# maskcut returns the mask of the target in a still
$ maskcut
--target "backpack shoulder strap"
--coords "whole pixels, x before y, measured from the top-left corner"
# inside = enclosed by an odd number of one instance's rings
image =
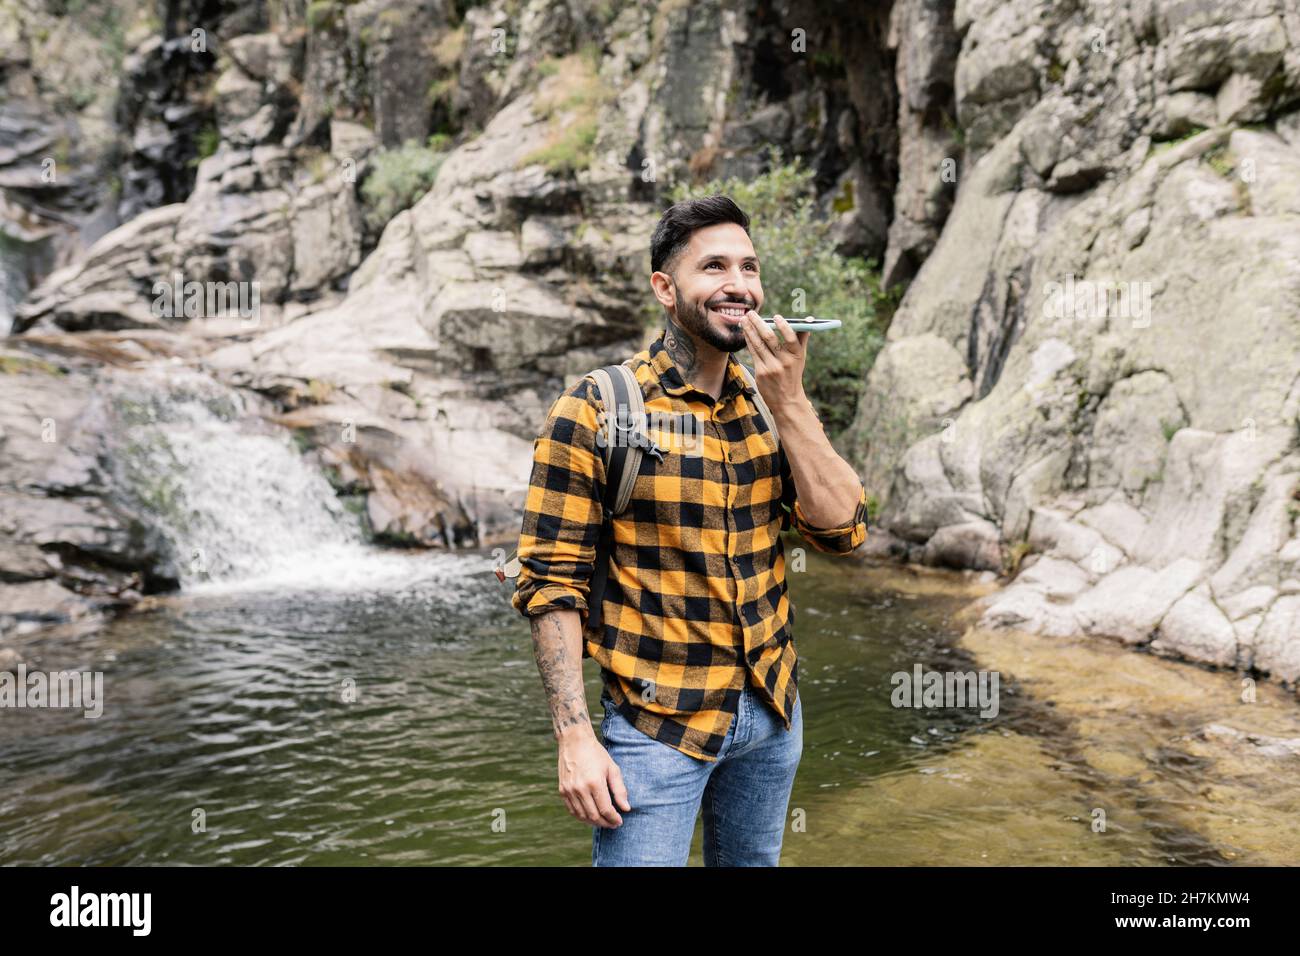
[[[780,446],[779,432],[775,420],[762,396],[758,391],[753,373],[747,366],[740,364],[742,371],[749,385],[754,388],[753,401],[768,427],[779,452]]]
[[[628,412],[627,433],[634,436],[634,440],[624,442],[628,453],[618,486],[612,512],[617,515],[623,513],[629,503],[636,478],[639,474],[641,459],[645,452],[645,445],[636,439],[644,435],[645,411],[644,396],[633,371],[626,363],[611,367],[616,372],[615,387],[618,388],[617,378],[621,377],[623,388],[619,389],[620,403],[625,397]]]
[[[644,450],[642,443],[627,437],[643,434],[644,397],[633,372],[627,364],[605,366],[587,374],[595,382],[604,409],[602,427],[597,437],[606,465],[606,487],[602,503],[603,519],[598,539],[588,594],[588,616],[584,632],[598,631],[602,623],[603,601],[612,549],[612,518],[627,507]]]
[[[644,451],[640,442],[628,438],[642,433],[644,418],[644,397],[633,372],[626,364],[615,364],[595,370],[588,375],[595,381],[605,410],[602,428],[597,441],[602,445],[606,466],[605,508],[609,516],[620,514],[627,508]]]

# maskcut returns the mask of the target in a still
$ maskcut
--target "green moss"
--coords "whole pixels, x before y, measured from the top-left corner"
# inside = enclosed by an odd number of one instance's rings
[[[965,148],[965,132],[956,119],[945,110],[941,113],[942,119],[942,123],[949,133],[955,144],[960,148]]]
[[[290,431],[291,438],[299,454],[304,454],[310,451],[315,447],[310,428],[295,428]]]
[[[65,375],[64,371],[47,361],[31,356],[8,354],[10,355],[0,355],[0,374],[18,374],[24,372],[37,372],[54,376]]]
[[[828,78],[843,77],[846,72],[844,60],[837,51],[818,50],[811,55],[810,60],[815,72],[819,75]]]
[[[1153,141],[1148,155],[1155,155],[1165,151],[1205,131],[1207,127],[1199,126],[1193,126],[1189,132],[1174,138],[1166,140]]]
[[[313,0],[307,5],[306,19],[309,29],[314,31],[331,30],[337,26],[343,11],[341,5],[331,0]]]
[[[452,94],[456,88],[456,77],[444,77],[431,82],[426,94],[426,102],[430,109],[445,101],[449,101]]]
[[[843,184],[840,194],[835,197],[832,203],[832,207],[836,213],[843,213],[852,211],[855,207],[854,196],[854,189],[852,180],[846,178]]]
[[[1235,159],[1229,151],[1226,143],[1221,143],[1205,151],[1201,157],[1208,166],[1219,175],[1225,178],[1231,178],[1236,168]]]
[[[196,166],[203,160],[215,154],[220,146],[221,138],[220,133],[215,125],[210,124],[202,128],[198,133],[195,140],[196,155],[189,160],[190,166]]]
[[[1007,575],[1014,576],[1018,571],[1023,560],[1032,550],[1027,538],[1013,543],[1008,550],[1005,571]]]
[[[306,157],[303,164],[307,171],[313,183],[322,183],[336,167],[336,162],[332,156],[323,150],[315,150]]]

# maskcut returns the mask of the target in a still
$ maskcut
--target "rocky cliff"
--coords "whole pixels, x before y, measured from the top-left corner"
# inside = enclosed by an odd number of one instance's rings
[[[138,501],[113,493],[111,453],[92,442],[93,400],[104,381],[177,361],[253,397],[269,419],[294,430],[342,495],[358,496],[376,540],[439,547],[512,542],[534,434],[551,399],[571,377],[632,352],[645,339],[647,238],[669,187],[686,179],[759,173],[769,144],[809,162],[841,253],[877,259],[887,283],[906,290],[843,447],[883,506],[867,548],[877,556],[1005,574],[1009,586],[987,601],[985,622],[1041,632],[1101,634],[1202,661],[1300,678],[1300,450],[1300,112],[1300,6],[1293,0],[1237,4],[899,1],[846,8],[828,1],[622,4],[581,0],[214,3],[176,0],[151,13],[87,4],[117,39],[105,46],[87,21],[42,3],[5,4],[1,163],[14,334],[4,344],[3,467],[0,578],[25,590],[9,620],[80,599],[107,606],[178,579]],[[244,317],[159,310],[157,283],[257,283],[258,309]],[[403,155],[431,187],[407,209],[376,190]],[[40,177],[53,142],[66,142],[66,177],[49,183]],[[40,448],[44,420],[65,424],[84,441]],[[98,83],[78,77],[70,61],[93,62]]]
[[[1103,634],[1209,663],[1261,670],[1293,682],[1300,674],[1300,463],[1297,435],[1300,391],[1300,5],[1279,1],[1226,5],[1191,3],[958,3],[952,22],[961,44],[951,76],[963,146],[956,198],[939,240],[912,283],[868,383],[851,444],[870,486],[888,490],[877,547],[924,562],[1016,572],[1012,585],[990,601],[983,622],[1051,634]]]

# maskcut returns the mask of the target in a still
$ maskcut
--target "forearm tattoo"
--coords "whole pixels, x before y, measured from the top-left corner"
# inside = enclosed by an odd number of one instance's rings
[[[564,633],[556,614],[548,613],[530,619],[535,657],[547,696],[557,739],[563,731],[582,722],[590,723],[580,661],[573,662],[566,644]]]

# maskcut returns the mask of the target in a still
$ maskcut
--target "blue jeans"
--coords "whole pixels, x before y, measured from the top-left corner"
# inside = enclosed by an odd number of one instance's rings
[[[686,866],[698,812],[704,811],[703,853],[705,866],[775,866],[779,863],[790,793],[802,752],[802,703],[797,695],[789,732],[775,711],[747,684],[715,762],[694,758],[637,730],[603,694],[605,715],[600,728],[603,745],[621,771],[632,810],[619,812],[624,822],[616,828],[593,827],[593,866]]]

